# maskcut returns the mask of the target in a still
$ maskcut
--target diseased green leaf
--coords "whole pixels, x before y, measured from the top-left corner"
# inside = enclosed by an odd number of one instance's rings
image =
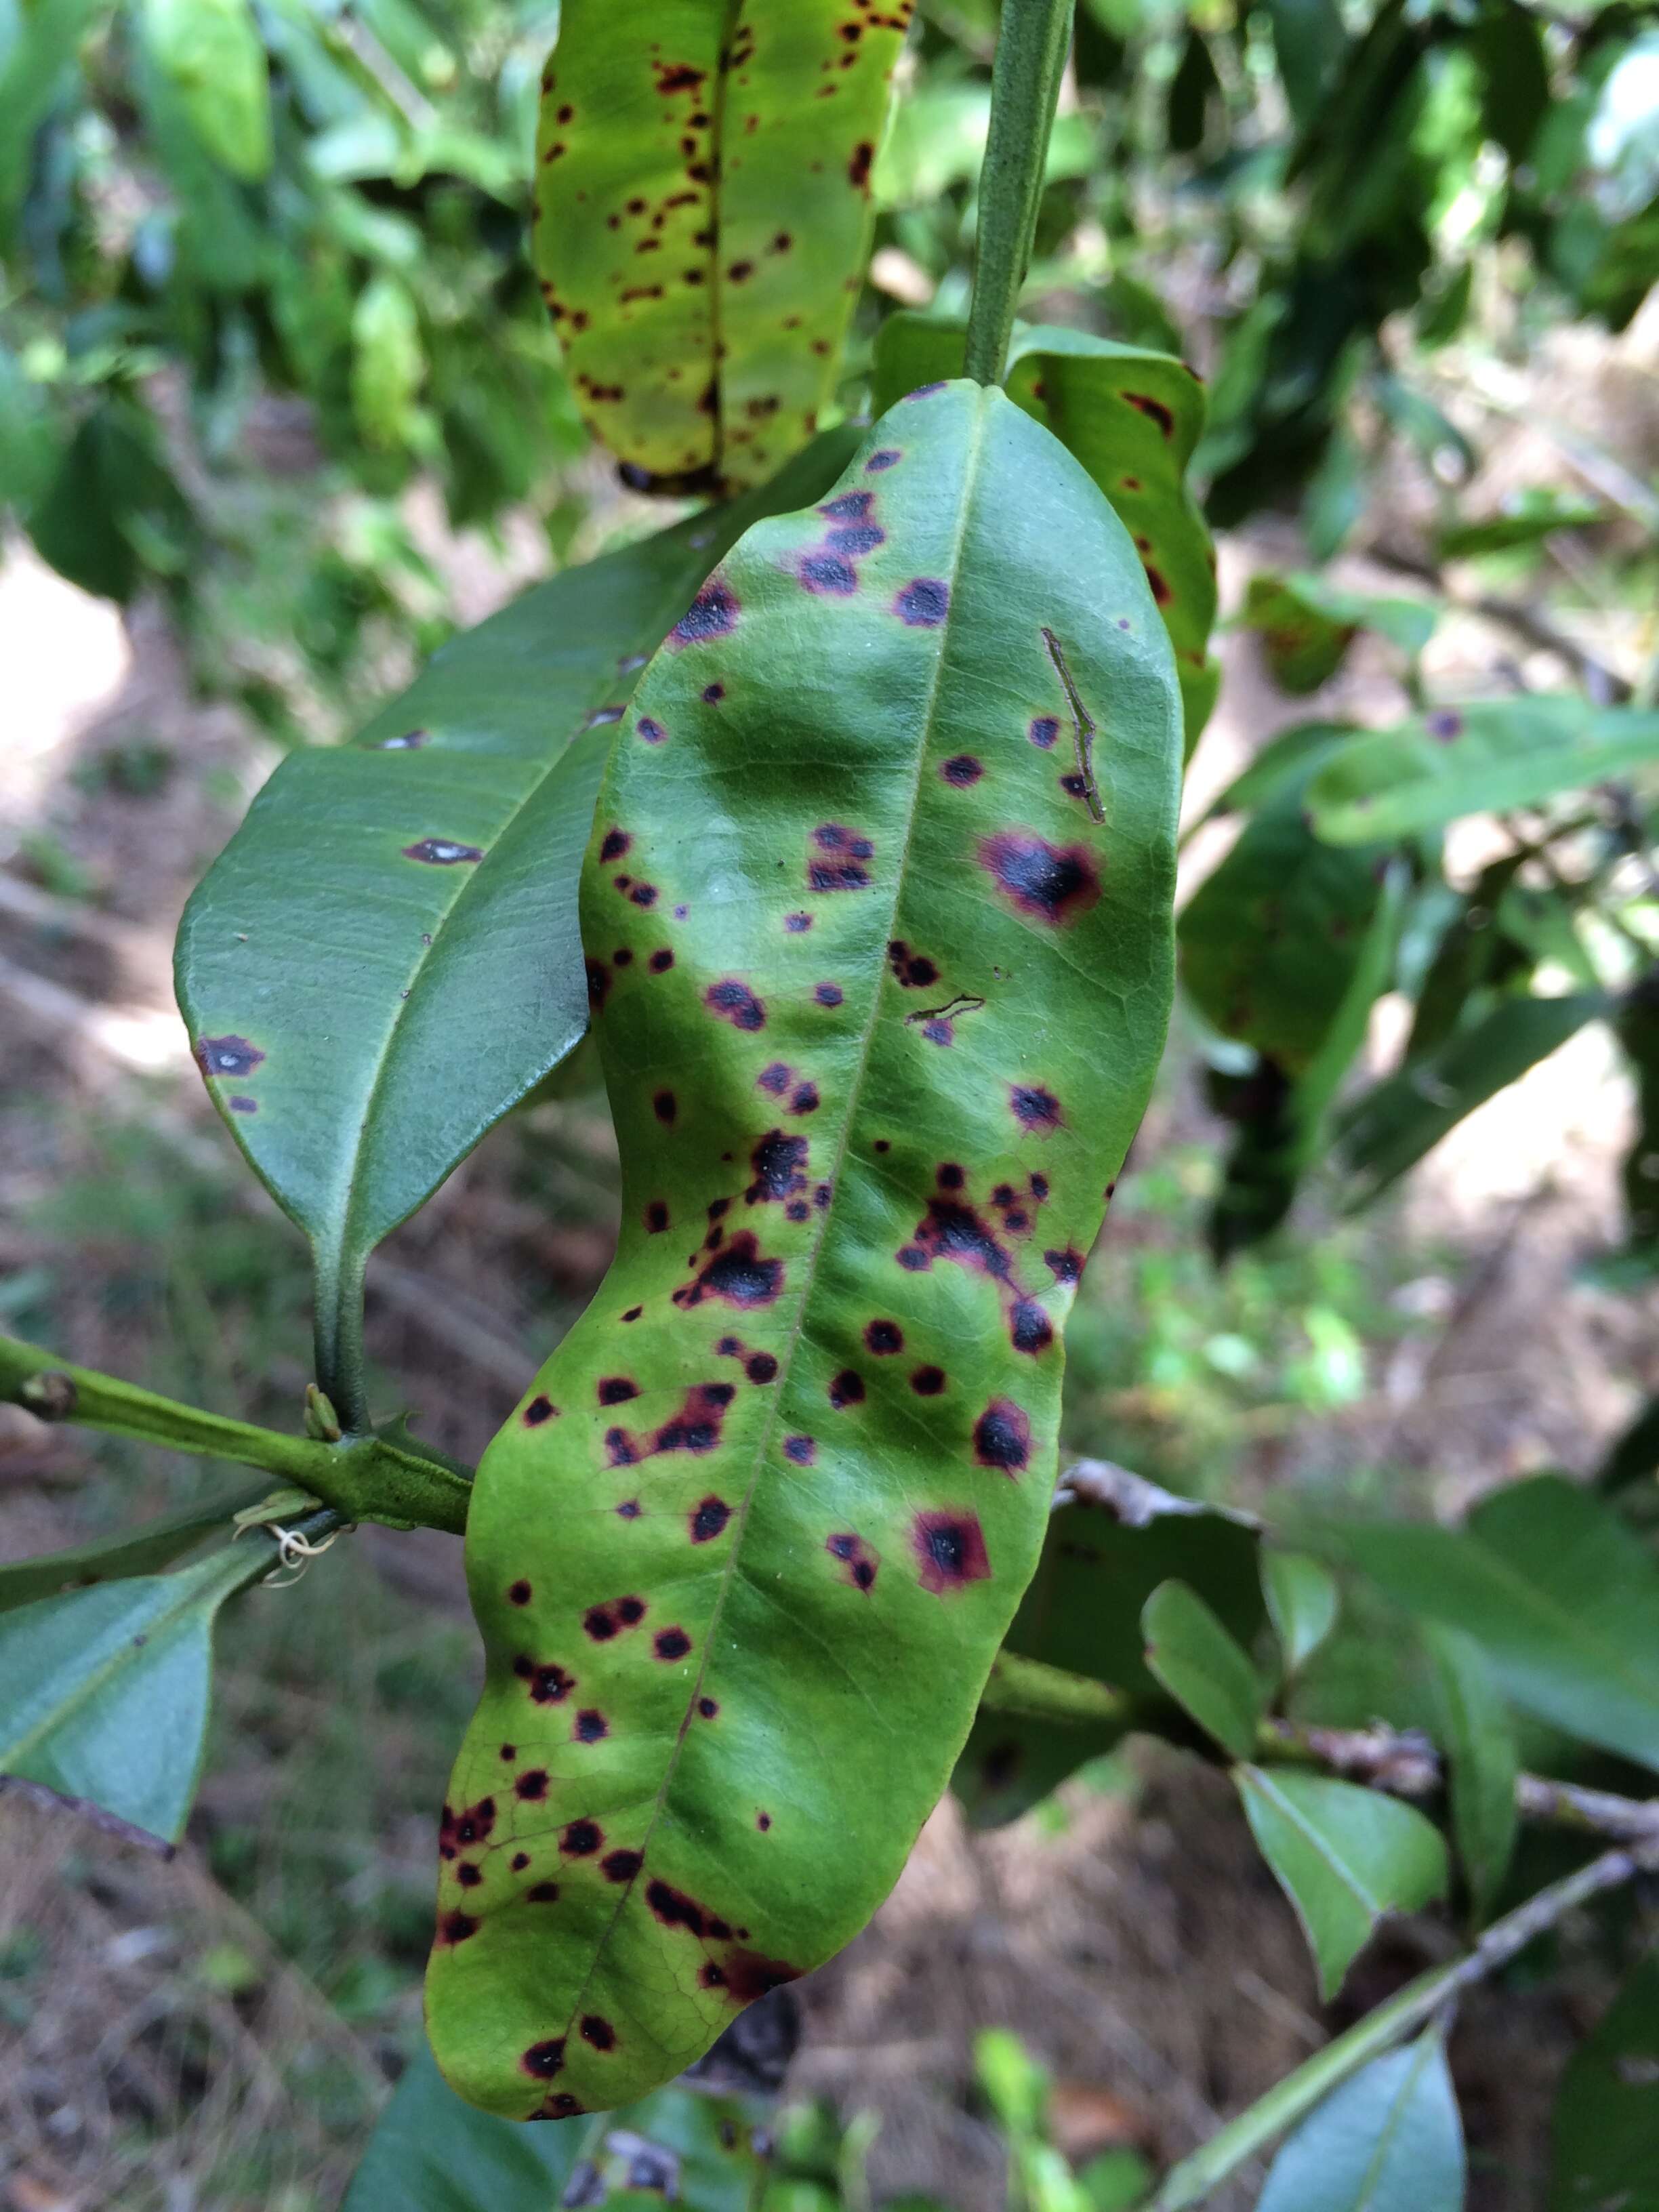
[[[1055,1469],[1064,1316],[1160,1055],[1168,1016],[1180,708],[1165,635],[1124,530],[1066,450],[997,390],[956,382],[905,403],[876,424],[831,497],[750,532],[668,638],[618,734],[583,879],[584,937],[594,963],[598,1036],[623,1157],[622,1236],[614,1268],[483,1460],[468,1517],[469,1582],[489,1660],[485,1692],[456,1765],[427,2013],[439,2059],[464,2095],[510,2115],[615,2105],[672,2074],[714,2039],[737,2007],[838,1949],[884,1896],[949,1773],[1045,1533]],[[1099,733],[1079,796],[1075,718],[1079,702]]]
[[[1604,2016],[1568,2063],[1554,2108],[1549,2212],[1659,2212],[1659,2162],[1654,2155],[1659,2139],[1659,1954],[1638,1965]]]
[[[1409,1612],[1460,1628],[1480,1644],[1512,1703],[1583,1740],[1659,1769],[1659,1565],[1615,1511],[1560,1476],[1540,1476],[1504,1487],[1478,1506],[1462,1531],[1398,1522],[1323,1524],[1304,1538],[1352,1564]]]
[[[1267,1709],[1267,1691],[1248,1656],[1202,1600],[1186,1583],[1172,1580],[1162,1583],[1147,1601],[1140,1616],[1146,1668],[1187,1712],[1234,1759],[1248,1759],[1255,1747],[1256,1731]]]
[[[1431,2032],[1367,2065],[1325,2099],[1288,2138],[1274,2160],[1255,2212],[1460,2212],[1464,2202],[1466,2163],[1461,2122],[1442,2036]]]
[[[234,1516],[264,1498],[273,1486],[268,1475],[243,1481],[141,1527],[63,1551],[0,1565],[0,1613],[95,1584],[153,1574],[196,1549],[214,1530],[228,1531]]]
[[[1174,356],[1114,343],[1074,329],[1040,325],[1015,328],[1006,382],[1009,396],[1054,433],[1079,460],[1120,515],[1135,543],[1174,650],[1183,702],[1186,753],[1189,758],[1219,690],[1219,667],[1206,651],[1217,608],[1214,555],[1209,532],[1185,477],[1205,420],[1204,386],[1193,371]],[[902,313],[888,318],[878,334],[875,368],[876,405],[884,408],[928,381],[959,374],[966,343],[961,325]]]
[[[1367,628],[1389,640],[1413,659],[1422,652],[1435,629],[1435,610],[1426,603],[1401,597],[1376,597],[1347,592],[1308,573],[1281,575],[1258,573],[1250,578],[1240,623],[1260,635],[1269,672],[1281,689],[1297,695],[1315,690],[1337,672],[1358,631]]]
[[[1360,1095],[1337,1125],[1337,1145],[1342,1162],[1355,1181],[1347,1203],[1351,1211],[1368,1204],[1436,1146],[1466,1116],[1557,1050],[1589,1021],[1606,1015],[1613,1003],[1601,993],[1583,993],[1552,998],[1520,997],[1501,1000],[1482,1020],[1454,1033],[1439,1048]]]
[[[1261,1529],[1249,1516],[1173,1495],[1119,1469],[1091,1462],[1088,1489],[1052,1516],[1039,1564],[1005,1642],[1007,1650],[1112,1686],[1153,1726],[1175,1717],[1164,1689],[1146,1667],[1139,1624],[1142,1607],[1157,1586],[1176,1576],[1202,1597],[1231,1637],[1249,1647],[1265,1618],[1257,1570]],[[1063,1726],[1000,1711],[980,1713],[953,1776],[952,1787],[975,1826],[990,1826],[1013,1819],[1042,1799],[1086,1760],[1112,1748],[1124,1728]]]
[[[911,0],[860,22],[855,40],[842,38],[843,0],[792,0],[787,9],[728,0],[563,0],[558,43],[545,73],[538,133],[534,253],[578,402],[596,435],[621,459],[630,478],[672,488],[756,486],[807,441],[834,390],[839,354],[857,291],[872,223],[871,178]]]
[[[1264,1595],[1282,1653],[1285,1677],[1293,1676],[1323,1643],[1336,1623],[1340,1604],[1337,1583],[1320,1562],[1306,1555],[1270,1547],[1263,1549],[1261,1564]]]
[[[553,579],[441,650],[409,691],[377,714],[352,745],[299,752],[280,767],[185,908],[176,954],[179,998],[210,1092],[255,1171],[313,1243],[320,1331],[327,1341],[358,1297],[367,1255],[577,1042],[587,1022],[574,882],[609,741],[648,654],[685,609],[713,563],[755,517],[809,498],[832,481],[856,440],[845,431],[828,434],[769,490]],[[306,957],[297,958],[294,915],[304,911]]]
[[[203,1755],[210,1690],[212,1627],[218,1607],[248,1576],[258,1558],[244,1548],[225,1548],[197,1565],[170,1575],[115,1582],[40,1601],[0,1617],[0,1771],[36,1783],[72,1799],[87,1800],[119,1819],[171,1842],[181,1836],[196,1788]]]
[[[1336,848],[1315,837],[1304,816],[1307,787],[1345,736],[1333,731],[1323,744],[1299,742],[1285,766],[1253,764],[1267,793],[1226,855],[1189,897],[1180,915],[1178,938],[1182,988],[1220,1034],[1251,1045],[1292,1076],[1301,1074],[1324,1045],[1358,966],[1382,890],[1383,847]]]
[[[532,2129],[468,2106],[449,2087],[423,2042],[380,2119],[342,2207],[342,2212],[550,2212],[568,2200],[585,2206],[678,2203],[690,2212],[749,2212],[768,2171],[763,2131],[770,2115],[769,2101],[756,2097],[714,2097],[690,2087],[669,2087],[602,2121],[575,2118]]]
[[[1422,1632],[1433,1664],[1441,1737],[1448,1761],[1453,1833],[1466,1875],[1477,1923],[1490,1918],[1513,1853],[1518,1825],[1516,1790],[1519,1757],[1513,1722],[1480,1645],[1463,1632],[1442,1623],[1429,1623]]]
[[[1308,801],[1316,833],[1335,845],[1389,841],[1440,828],[1465,815],[1534,805],[1562,792],[1593,785],[1659,758],[1659,710],[1595,708],[1574,696],[1528,696],[1444,708],[1393,728],[1356,738],[1327,761],[1310,788]]]
[[[1350,1965],[1385,1912],[1415,1911],[1445,1893],[1449,1870],[1445,1846],[1436,1828],[1415,1808],[1368,1788],[1299,1771],[1240,1765],[1234,1774],[1255,1838],[1297,1911],[1316,1963],[1322,1996],[1328,2002],[1340,1986]]]

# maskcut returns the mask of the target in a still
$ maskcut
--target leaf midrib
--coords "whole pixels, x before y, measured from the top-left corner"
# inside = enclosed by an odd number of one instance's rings
[[[819,1265],[842,1203],[845,1165],[872,1053],[881,1019],[884,967],[878,969],[859,1059],[848,1086],[847,1113],[830,1174],[831,1201],[805,1263],[785,1357],[754,1455],[751,1475],[735,1516],[736,1531],[681,1723],[640,1844],[640,1868],[624,1886],[570,2008],[565,2031],[567,2039],[645,1868],[651,1843],[677,1774],[679,1759],[717,1642],[719,1627],[730,1592],[737,1583],[750,1509],[782,1416]],[[949,565],[950,591],[947,612],[916,744],[914,775],[886,927],[878,942],[889,942],[904,896],[926,763],[957,617],[957,584],[981,463],[989,405],[982,396],[976,408],[963,483],[958,523]]]

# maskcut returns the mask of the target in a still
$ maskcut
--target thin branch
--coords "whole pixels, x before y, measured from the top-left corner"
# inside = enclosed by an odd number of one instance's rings
[[[1144,2212],[1181,2212],[1201,2201],[1240,2166],[1258,2155],[1340,2085],[1443,2009],[1464,1990],[1493,1975],[1572,1910],[1659,1865],[1659,1846],[1643,1851],[1614,1849],[1534,1895],[1487,1929],[1470,1954],[1446,1966],[1431,1970],[1316,2053],[1170,2171]]]

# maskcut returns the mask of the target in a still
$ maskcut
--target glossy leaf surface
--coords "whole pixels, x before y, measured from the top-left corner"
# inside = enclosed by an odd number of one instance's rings
[[[1555,1052],[1590,1020],[1607,1014],[1612,1003],[1601,993],[1578,993],[1553,998],[1518,997],[1500,1000],[1484,1018],[1452,1034],[1439,1048],[1364,1092],[1340,1117],[1338,1132],[1339,1153],[1354,1181],[1348,1204],[1354,1208],[1369,1203],[1428,1152],[1467,1115]]]
[[[1370,2063],[1326,2099],[1284,2143],[1270,2171],[1255,2212],[1460,2212],[1464,2200],[1466,2163],[1461,2122],[1442,2036],[1431,2033]]]
[[[1209,532],[1185,477],[1205,421],[1205,387],[1194,372],[1171,354],[1123,344],[1061,326],[1034,325],[1014,330],[1006,382],[1009,396],[1054,433],[1086,468],[1133,536],[1173,648],[1182,694],[1186,751],[1189,757],[1216,700],[1220,669],[1206,651],[1217,608],[1214,555]],[[888,318],[878,337],[875,374],[876,405],[887,406],[927,381],[960,373],[966,334],[952,323],[902,313]]]
[[[1368,1788],[1288,1769],[1267,1770],[1246,1764],[1235,1769],[1235,1777],[1255,1838],[1297,1913],[1315,1958],[1322,1996],[1328,2002],[1340,1986],[1349,1966],[1385,1912],[1415,1911],[1445,1892],[1449,1871],[1445,1846],[1435,1827],[1415,1808]]]
[[[1173,1579],[1160,1585],[1144,1607],[1140,1619],[1148,1670],[1211,1737],[1235,1759],[1249,1758],[1255,1746],[1256,1730],[1267,1706],[1265,1689],[1247,1654],[1200,1598],[1185,1583]]]
[[[963,1740],[991,1661],[1038,1555],[1054,1478],[1064,1316],[1159,1058],[1168,1014],[1180,709],[1166,641],[1127,535],[1074,460],[999,391],[955,383],[904,404],[878,422],[830,499],[750,533],[665,643],[623,727],[601,798],[582,890],[599,1043],[623,1161],[623,1231],[614,1269],[483,1460],[468,1520],[469,1586],[488,1649],[488,1684],[455,1771],[428,2004],[434,2049],[463,2094],[514,2114],[617,2105],[684,2066],[747,2001],[839,1948],[887,1892]],[[1097,728],[1091,756],[1072,717],[1070,684]]]
[[[1465,815],[1533,805],[1556,794],[1623,775],[1659,757],[1659,711],[1595,708],[1575,697],[1533,696],[1443,708],[1396,727],[1356,738],[1326,764],[1309,791],[1309,805],[1316,834],[1333,843],[1357,844],[1414,835],[1444,826]]]
[[[579,1040],[587,1019],[574,887],[607,747],[645,663],[716,560],[755,517],[814,496],[843,465],[854,439],[830,432],[766,492],[556,577],[442,649],[410,690],[377,715],[352,745],[301,751],[280,766],[186,908],[177,948],[178,994],[210,1094],[259,1177],[313,1241],[319,1281],[319,1331],[356,1296],[367,1254]]]
[[[122,1581],[40,1601],[0,1617],[0,1771],[42,1784],[67,1797],[88,1801],[119,1819],[171,1842],[182,1833],[201,1766],[210,1699],[212,1626],[218,1607],[258,1564],[259,1554],[245,1547],[222,1552],[178,1574]]]
[[[771,2110],[763,2099],[714,2098],[688,2088],[670,2087],[602,2122],[580,2118],[532,2129],[468,2106],[448,2087],[425,2044],[406,2069],[377,2125],[341,2212],[553,2212],[579,2191],[581,2205],[679,2203],[689,2212],[747,2212],[765,2179],[766,2160],[757,2135]]]
[[[1513,1854],[1519,1824],[1516,1793],[1519,1759],[1514,1723],[1480,1645],[1464,1632],[1443,1623],[1430,1623],[1422,1631],[1433,1666],[1440,1739],[1448,1764],[1453,1834],[1468,1882],[1477,1923],[1490,1917]]]
[[[1659,2212],[1659,1958],[1650,1957],[1637,1967],[1601,2021],[1567,2064],[1555,2107],[1548,2212]]]
[[[1010,1650],[1121,1690],[1155,1727],[1180,1719],[1162,1686],[1147,1668],[1139,1624],[1142,1609],[1154,1589],[1175,1576],[1200,1595],[1232,1638],[1248,1647],[1264,1620],[1258,1575],[1260,1531],[1247,1516],[1179,1498],[1115,1469],[1112,1495],[1065,1505],[1053,1515],[1040,1562],[1006,1641]],[[1079,1728],[998,1711],[979,1714],[951,1784],[975,1825],[988,1826],[1013,1819],[1048,1794],[1085,1760],[1111,1747],[1124,1731],[1117,1726]]]
[[[0,1613],[92,1585],[155,1573],[195,1549],[216,1528],[228,1534],[232,1516],[261,1500],[273,1487],[269,1475],[252,1478],[141,1527],[46,1556],[26,1559],[0,1565]]]
[[[784,9],[752,0],[564,0],[558,42],[545,74],[538,143],[534,254],[579,404],[597,436],[640,481],[739,487],[760,483],[807,441],[832,391],[872,228],[871,176],[913,0],[793,0]]]
[[[1614,1511],[1562,1477],[1541,1476],[1505,1486],[1480,1504],[1461,1531],[1399,1522],[1370,1522],[1319,1531],[1322,1549],[1328,1543],[1409,1612],[1460,1628],[1480,1643],[1513,1703],[1582,1739],[1659,1769],[1659,1566]]]

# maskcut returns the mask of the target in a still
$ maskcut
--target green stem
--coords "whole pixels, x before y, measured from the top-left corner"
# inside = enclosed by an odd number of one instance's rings
[[[1465,1988],[1492,1975],[1574,1908],[1654,1865],[1653,1857],[1614,1849],[1540,1892],[1486,1930],[1472,1953],[1446,1966],[1429,1971],[1305,2062],[1171,2171],[1142,2212],[1186,2212],[1362,2068],[1435,2015]]]
[[[464,1529],[471,1480],[465,1468],[413,1447],[399,1432],[348,1436],[333,1443],[285,1435],[189,1407],[103,1374],[65,1363],[38,1347],[0,1336],[0,1401],[15,1402],[48,1421],[67,1421],[161,1445],[186,1454],[228,1459],[284,1478],[305,1489],[352,1521],[375,1520],[402,1527],[424,1525],[458,1533]]]
[[[994,69],[989,134],[980,180],[975,277],[966,343],[965,374],[987,386],[1001,382],[1018,302],[1029,266],[1060,82],[1072,35],[1074,0],[1004,0]]]
[[[364,1261],[360,1257],[354,1262],[338,1249],[313,1247],[314,1357],[318,1383],[331,1402],[346,1432],[365,1434],[372,1425],[367,1395],[363,1333]]]
[[[995,1658],[980,1703],[988,1710],[1079,1726],[1105,1723],[1127,1727],[1133,1713],[1131,1700],[1103,1683],[1004,1650]]]

